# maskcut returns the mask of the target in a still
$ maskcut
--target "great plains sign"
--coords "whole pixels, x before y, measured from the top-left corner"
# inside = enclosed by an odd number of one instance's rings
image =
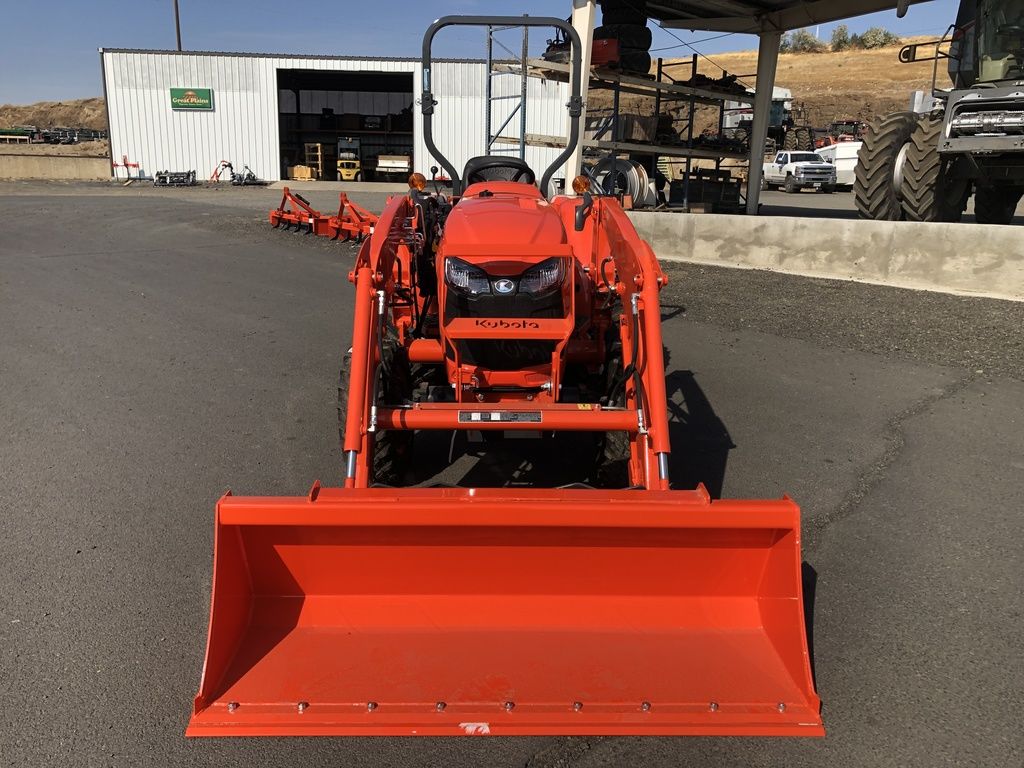
[[[190,110],[213,111],[213,98],[212,89],[204,88],[170,88],[170,98],[172,110]]]

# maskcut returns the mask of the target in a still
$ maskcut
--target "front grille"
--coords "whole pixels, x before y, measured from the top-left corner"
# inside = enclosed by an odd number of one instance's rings
[[[802,181],[827,183],[833,181],[834,175],[830,170],[805,170],[797,172],[797,178]]]
[[[950,122],[950,132],[952,136],[990,135],[996,136],[1024,134],[1024,111],[1006,111],[990,112],[963,112],[955,116]]]
[[[538,296],[523,293],[508,296],[494,295],[467,295],[448,289],[444,315],[446,323],[456,318],[525,318],[556,319],[564,317],[562,294],[560,289]],[[554,341],[517,340],[514,331],[504,333],[496,332],[495,340],[456,340],[459,357],[462,362],[495,371],[506,371],[517,370],[523,367],[549,364],[556,345]]]

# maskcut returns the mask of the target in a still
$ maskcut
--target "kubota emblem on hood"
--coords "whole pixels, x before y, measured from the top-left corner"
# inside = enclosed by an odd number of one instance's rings
[[[516,284],[510,279],[499,279],[494,282],[493,285],[495,292],[505,295],[513,293]]]

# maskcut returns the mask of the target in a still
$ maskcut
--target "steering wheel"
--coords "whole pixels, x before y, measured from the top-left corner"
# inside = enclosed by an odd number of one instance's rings
[[[502,180],[532,184],[536,184],[536,176],[533,170],[527,166],[511,162],[507,159],[501,157],[479,161],[479,163],[473,161],[473,167],[466,175],[466,184],[491,181]],[[512,173],[510,177],[497,179],[488,177],[486,171],[499,170]]]

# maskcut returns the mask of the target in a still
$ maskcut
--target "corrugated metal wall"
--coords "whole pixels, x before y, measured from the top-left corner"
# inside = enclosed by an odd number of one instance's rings
[[[420,65],[414,60],[282,57],[250,55],[107,50],[102,53],[110,125],[111,153],[117,163],[125,156],[149,175],[161,170],[197,170],[200,179],[208,176],[223,158],[239,168],[246,163],[261,178],[278,181],[281,169],[277,79],[277,69],[368,72],[407,72],[413,75],[412,92],[417,97],[421,86]],[[484,153],[485,65],[480,62],[435,62],[433,68],[434,91],[439,102],[434,118],[436,142],[459,169],[472,156]],[[527,132],[560,135],[565,133],[567,89],[564,85],[531,80]],[[210,88],[213,92],[214,111],[172,111],[169,94],[172,87]],[[426,173],[435,160],[428,155],[422,139],[422,117],[417,104],[414,108],[414,169]],[[526,157],[539,175],[557,154],[557,150],[530,147]],[[505,134],[518,136],[518,119]],[[494,81],[498,84],[519,79],[502,77]],[[126,170],[118,167],[115,174],[124,178]],[[495,128],[505,119],[498,116]]]

